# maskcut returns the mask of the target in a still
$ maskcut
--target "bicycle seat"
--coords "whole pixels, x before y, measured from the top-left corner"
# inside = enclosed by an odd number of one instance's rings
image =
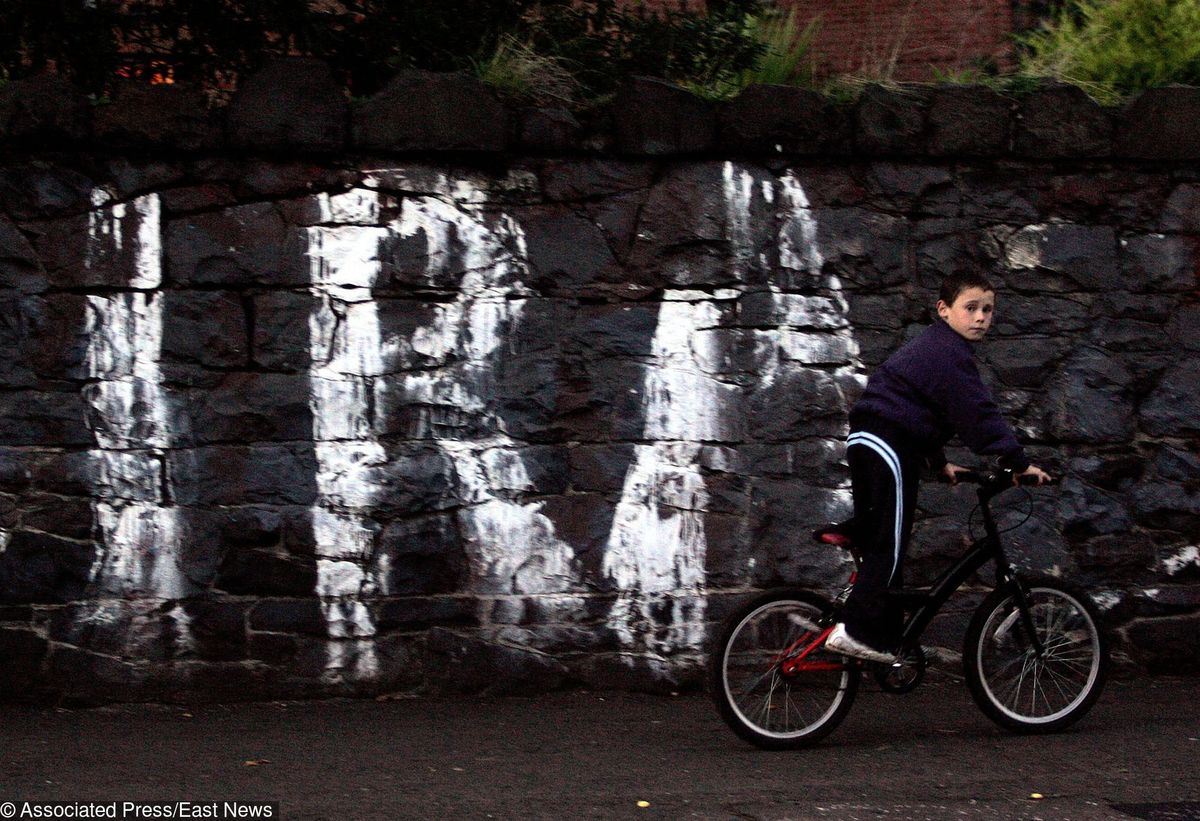
[[[850,521],[841,523],[832,523],[814,531],[813,536],[815,541],[841,548],[849,549],[852,545],[852,539],[850,535]]]

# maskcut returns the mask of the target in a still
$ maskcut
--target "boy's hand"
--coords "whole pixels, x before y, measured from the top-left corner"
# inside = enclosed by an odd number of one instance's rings
[[[1025,476],[1031,476],[1037,479],[1036,485],[1042,485],[1052,482],[1052,477],[1047,473],[1035,465],[1030,465],[1022,474],[1014,474],[1014,484],[1019,482],[1020,477]]]
[[[958,472],[966,472],[971,469],[952,463],[948,462],[942,467],[942,473],[950,484],[955,486],[958,482],[957,477]]]

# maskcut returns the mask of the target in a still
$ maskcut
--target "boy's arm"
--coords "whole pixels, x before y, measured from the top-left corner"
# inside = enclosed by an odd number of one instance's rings
[[[1019,473],[1025,471],[1030,464],[1012,429],[1003,418],[989,391],[983,383],[974,361],[967,357],[956,359],[943,370],[943,378],[938,380],[938,398],[956,434],[974,453],[999,457],[1000,464]]]

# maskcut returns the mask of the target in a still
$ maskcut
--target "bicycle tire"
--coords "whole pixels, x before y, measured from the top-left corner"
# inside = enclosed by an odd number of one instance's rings
[[[973,615],[964,640],[964,672],[972,696],[985,715],[1001,727],[1018,733],[1046,733],[1061,730],[1082,718],[1099,698],[1106,680],[1109,664],[1108,647],[1097,610],[1085,596],[1057,579],[1026,580],[1035,628],[1045,651],[1042,658],[1037,658],[1010,590],[999,588],[987,596]]]
[[[832,732],[848,713],[857,693],[860,676],[859,666],[818,646],[805,656],[802,668],[785,672],[788,648],[793,648],[792,660],[825,631],[832,605],[821,596],[805,591],[777,591],[757,597],[730,615],[723,623],[709,661],[709,685],[718,713],[738,737],[760,748],[774,750],[802,748],[818,742]]]

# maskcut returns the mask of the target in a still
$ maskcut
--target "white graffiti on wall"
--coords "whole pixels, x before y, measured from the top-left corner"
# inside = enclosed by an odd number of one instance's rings
[[[756,241],[756,196],[769,206],[781,199],[784,210],[776,242],[779,268],[821,277],[823,262],[818,245],[815,219],[799,181],[791,172],[777,181],[725,162],[722,168],[722,190],[731,277],[741,284],[737,290],[721,289],[713,293],[670,291],[665,292],[643,382],[644,442],[635,445],[635,461],[628,471],[606,548],[603,569],[620,591],[607,622],[627,649],[660,652],[701,649],[704,638],[707,491],[700,463],[704,443],[736,441],[724,416],[740,413],[741,389],[711,377],[703,364],[722,361],[712,332],[725,321],[716,300],[753,293],[752,272],[764,273],[773,308],[773,328],[752,330],[758,390],[768,389],[786,365],[836,365],[839,375],[860,370],[840,283],[832,276],[823,281],[829,296],[785,292],[772,270],[769,250]]]
[[[541,502],[520,501],[533,487],[521,449],[495,408],[495,379],[529,300],[523,231],[510,215],[484,209],[490,198],[486,184],[426,173],[405,186],[403,170],[390,169],[345,194],[315,197],[321,216],[307,231],[311,294],[309,379],[318,500],[311,512],[317,559],[317,585],[328,634],[327,675],[368,681],[379,674],[369,599],[389,593],[386,557],[375,556],[381,525],[373,516],[389,455],[377,432],[393,400],[418,413],[412,437],[433,441],[445,456],[460,501],[459,528],[472,569],[467,591],[481,597],[481,618],[489,618],[487,598],[542,596],[570,608],[584,583],[573,548],[559,537]],[[626,649],[659,652],[699,648],[704,638],[707,489],[701,462],[728,457],[711,443],[737,441],[731,422],[745,388],[715,377],[711,364],[725,356],[719,331],[736,325],[729,307],[743,296],[766,288],[773,307],[772,326],[745,329],[757,350],[758,391],[791,366],[834,366],[834,374],[856,374],[860,367],[839,282],[831,276],[821,279],[820,294],[791,292],[779,282],[788,271],[822,277],[816,223],[798,178],[755,175],[730,163],[722,168],[726,231],[736,287],[711,292],[670,290],[664,294],[638,392],[644,417],[612,521],[601,569],[620,591],[608,621]],[[178,560],[179,524],[176,510],[164,496],[163,452],[171,446],[158,358],[162,346],[161,229],[157,197],[109,206],[106,193],[98,192],[91,225],[88,265],[133,245],[133,273],[126,291],[88,298],[90,396],[98,426],[96,513],[106,546],[94,575],[113,594],[171,599],[186,594]],[[428,287],[453,290],[452,299],[429,304],[430,319],[402,336],[385,337],[375,292],[382,269],[381,250],[397,239],[421,241]],[[755,239],[762,204],[781,212],[774,250]],[[474,417],[470,433],[443,423],[445,414]],[[406,352],[426,358],[421,368],[397,367]],[[423,191],[393,198],[380,192],[384,174],[393,190]]]
[[[311,363],[309,376],[316,472],[317,501],[311,512],[317,567],[317,590],[326,624],[326,677],[334,682],[345,676],[361,682],[375,678],[380,670],[373,638],[376,632],[367,601],[375,586],[367,571],[379,527],[370,515],[375,499],[373,472],[386,463],[385,449],[375,438],[370,415],[372,380],[382,376],[388,348],[381,334],[378,308],[371,294],[380,270],[379,249],[387,230],[372,226],[381,216],[377,192],[356,190],[341,195],[319,197],[322,225],[307,229],[313,307],[309,319]]]
[[[573,548],[557,536],[553,521],[542,512],[542,502],[526,503],[511,498],[533,488],[517,442],[508,433],[503,420],[494,412],[494,371],[507,352],[506,341],[515,335],[528,296],[525,241],[521,226],[507,214],[488,215],[480,205],[488,200],[485,189],[466,180],[451,181],[439,175],[421,184],[431,195],[406,199],[395,229],[401,237],[423,237],[425,244],[426,276],[431,283],[457,278],[454,301],[440,305],[434,320],[418,328],[411,339],[413,348],[445,366],[453,352],[459,360],[454,366],[404,376],[401,393],[405,403],[427,409],[431,415],[448,408],[480,418],[484,433],[470,440],[443,435],[432,418],[421,423],[418,434],[433,438],[448,458],[465,505],[458,517],[472,569],[470,592],[493,596],[565,595],[578,585]],[[489,618],[489,603],[481,603],[481,618]]]
[[[507,497],[532,488],[519,448],[491,407],[496,360],[505,354],[505,340],[520,320],[524,296],[523,238],[519,226],[508,215],[486,216],[478,205],[487,198],[467,181],[423,180],[431,195],[406,197],[398,203],[399,217],[380,227],[381,195],[370,188],[322,201],[323,219],[340,224],[309,229],[309,252],[315,301],[310,327],[313,361],[311,381],[319,501],[313,513],[318,560],[318,590],[327,620],[330,674],[368,680],[378,672],[370,638],[376,632],[365,599],[374,593],[388,594],[387,556],[372,557],[380,526],[369,514],[378,497],[378,474],[388,457],[373,428],[390,413],[389,398],[419,412],[414,437],[432,439],[447,457],[463,506],[458,518],[472,569],[469,591],[486,595],[563,594],[576,584],[572,549],[555,535],[554,523],[540,512],[541,503],[524,504]],[[435,305],[432,319],[405,338],[384,338],[373,292],[380,269],[379,251],[393,238],[422,240],[429,281],[459,277],[453,301]],[[484,435],[464,440],[438,422],[440,414],[483,416]],[[429,359],[434,367],[406,370],[394,363],[406,349]],[[403,172],[388,171],[395,181]]]
[[[98,446],[90,452],[94,472],[94,509],[102,543],[90,576],[104,596],[177,602],[186,595],[186,582],[180,563],[179,511],[164,494],[165,453],[171,446],[171,429],[159,362],[163,336],[161,208],[157,195],[142,196],[128,204],[111,202],[110,194],[98,188],[93,194],[84,267],[88,270],[128,253],[132,258],[132,276],[120,291],[87,297],[85,328],[87,343],[85,363],[90,383],[85,390],[90,422]],[[185,648],[188,643],[188,617],[178,605],[169,614],[176,627],[176,641]],[[117,599],[102,599],[92,618],[107,618],[105,604],[116,604]]]

